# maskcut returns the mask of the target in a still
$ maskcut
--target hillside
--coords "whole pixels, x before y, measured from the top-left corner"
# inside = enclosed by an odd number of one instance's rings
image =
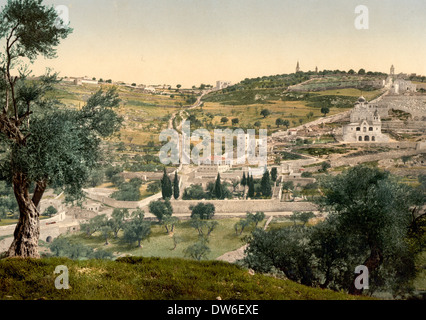
[[[40,299],[49,300],[215,300],[219,297],[223,300],[344,300],[367,299],[367,297],[356,297],[328,290],[307,287],[291,281],[258,274],[251,275],[247,270],[231,264],[215,261],[201,262],[179,259],[137,258],[122,258],[115,261],[92,260],[82,261],[75,261],[62,258],[51,258],[38,260],[0,260],[0,300],[36,300]],[[70,288],[66,290],[57,290],[54,285],[56,277],[54,271],[57,265],[66,265],[69,271],[69,281]]]

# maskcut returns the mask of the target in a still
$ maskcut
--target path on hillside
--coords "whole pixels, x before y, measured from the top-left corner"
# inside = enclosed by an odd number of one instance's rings
[[[236,250],[229,252],[226,253],[217,258],[216,260],[223,261],[231,263],[235,263],[236,261],[241,260],[245,257],[245,251],[248,247],[248,245],[247,244]],[[266,223],[264,227],[264,230],[266,230],[271,222],[273,220],[274,216],[270,216]]]

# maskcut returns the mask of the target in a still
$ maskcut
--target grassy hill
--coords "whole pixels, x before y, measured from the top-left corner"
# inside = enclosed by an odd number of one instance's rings
[[[36,260],[4,259],[0,261],[0,300],[110,300],[215,300],[218,296],[225,300],[344,300],[367,299],[367,297],[357,297],[328,290],[307,287],[291,281],[258,274],[251,275],[247,270],[232,264],[217,261],[199,262],[181,259],[139,258],[122,258],[115,261],[96,260],[74,261],[62,258],[52,258]],[[55,280],[58,275],[54,273],[55,269],[59,264],[68,267],[70,288],[66,290],[57,290],[54,285]]]
[[[311,72],[246,79],[237,84],[219,91],[213,92],[203,98],[204,105],[203,110],[206,115],[210,114],[214,115],[211,122],[214,126],[231,127],[231,119],[236,118],[240,121],[238,126],[242,128],[254,128],[256,123],[260,128],[268,128],[270,133],[279,130],[275,123],[278,118],[289,121],[290,127],[295,127],[324,116],[321,112],[321,107],[328,107],[330,111],[328,116],[346,111],[352,108],[359,97],[363,94],[367,100],[372,100],[378,97],[383,91],[377,85],[384,76],[381,74],[373,73],[367,76],[351,75],[338,71],[327,71],[317,74]],[[264,109],[268,109],[272,114],[265,118],[259,114]],[[198,114],[197,118],[208,124],[209,119],[202,114]],[[220,123],[221,117],[229,117],[229,122],[224,125]]]

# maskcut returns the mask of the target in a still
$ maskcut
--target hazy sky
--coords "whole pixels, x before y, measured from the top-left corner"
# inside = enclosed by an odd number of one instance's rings
[[[235,83],[245,78],[294,72],[298,59],[302,70],[326,69],[357,70],[361,68],[374,71],[389,72],[390,65],[394,64],[397,72],[426,74],[426,0],[212,0],[50,0],[47,4],[66,5],[69,9],[69,18],[74,32],[59,46],[57,59],[51,60],[40,59],[32,66],[35,74],[42,73],[45,67],[51,66],[63,76],[85,76],[148,84],[169,84],[174,86],[179,83],[186,87],[202,83],[214,84],[216,80],[228,80]],[[357,30],[354,25],[356,14],[354,8],[364,4],[369,10],[369,30]]]

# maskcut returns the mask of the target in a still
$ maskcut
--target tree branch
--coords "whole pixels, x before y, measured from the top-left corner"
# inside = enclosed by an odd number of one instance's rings
[[[37,182],[36,186],[32,199],[32,201],[35,207],[39,207],[38,206],[42,198],[47,186],[47,184],[46,180],[42,180],[42,181]]]

